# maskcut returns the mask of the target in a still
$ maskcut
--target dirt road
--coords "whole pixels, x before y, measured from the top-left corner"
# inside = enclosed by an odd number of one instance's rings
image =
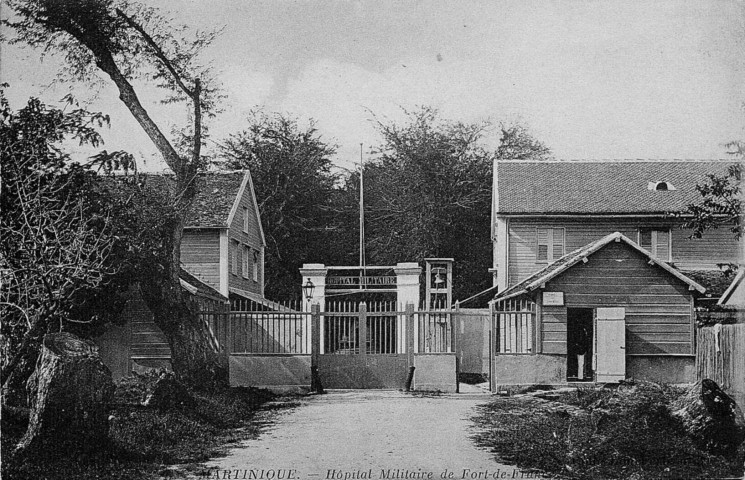
[[[470,418],[474,413],[474,406],[488,402],[488,397],[479,395],[447,395],[430,397],[414,396],[395,391],[345,391],[304,398],[298,407],[276,414],[273,425],[257,439],[244,442],[240,447],[232,449],[227,456],[208,463],[211,478],[263,480],[494,480],[504,478],[536,478],[513,467],[497,463],[489,452],[478,449],[469,438],[472,432]]]

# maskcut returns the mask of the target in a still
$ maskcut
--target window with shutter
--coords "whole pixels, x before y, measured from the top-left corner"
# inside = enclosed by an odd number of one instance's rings
[[[232,241],[230,250],[231,260],[231,274],[238,275],[238,264],[239,246],[238,242]]]
[[[638,235],[639,245],[650,252],[654,258],[664,261],[671,261],[671,237],[669,229],[640,228]]]
[[[244,246],[242,250],[242,274],[243,278],[248,278],[249,272],[249,248]]]
[[[548,249],[549,239],[548,241],[549,234],[549,230],[539,228],[537,231],[537,254],[536,258],[537,262],[548,261],[549,256]]]
[[[258,282],[259,259],[259,255],[258,252],[254,251],[253,256],[253,280],[254,282]]]
[[[551,262],[559,258],[564,255],[564,228],[538,228],[536,235],[537,240],[536,257],[536,262]]]
[[[552,260],[556,260],[564,255],[564,228],[553,228],[553,243],[552,241],[553,248],[553,252]]]

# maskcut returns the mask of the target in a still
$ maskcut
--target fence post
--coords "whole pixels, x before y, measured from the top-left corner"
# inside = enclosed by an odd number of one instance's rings
[[[320,307],[317,303],[311,305],[311,391],[317,393],[324,393],[320,377],[318,363],[319,365],[320,349]]]
[[[408,302],[405,307],[406,329],[406,350],[408,358],[408,362],[409,370],[406,383],[406,391],[410,391],[413,379],[415,369],[414,360],[414,355],[415,341],[414,334],[415,330],[414,317],[414,304]]]
[[[490,391],[496,393],[496,349],[496,338],[499,333],[497,328],[497,324],[495,310],[495,304],[490,302],[489,307],[490,312],[489,345],[488,351],[489,355],[489,375]]]
[[[456,377],[455,381],[456,389],[456,393],[460,393],[459,390],[460,357],[458,350],[458,344],[457,340],[458,334],[458,324],[460,320],[458,313],[460,309],[459,301],[456,301],[453,313],[450,316],[451,338],[451,351],[455,356],[455,373]]]
[[[359,320],[358,327],[359,343],[358,347],[359,351],[359,355],[364,357],[367,353],[367,310],[366,304],[364,302],[360,302],[359,307]]]

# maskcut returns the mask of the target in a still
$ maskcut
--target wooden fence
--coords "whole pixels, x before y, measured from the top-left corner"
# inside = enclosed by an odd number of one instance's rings
[[[697,335],[697,356],[696,360],[697,372],[697,380],[708,378],[716,382],[729,394],[734,397],[739,405],[745,406],[745,324],[732,324],[699,328]]]

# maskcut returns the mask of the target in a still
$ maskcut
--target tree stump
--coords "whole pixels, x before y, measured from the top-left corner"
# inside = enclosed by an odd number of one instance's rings
[[[101,362],[96,344],[67,333],[45,335],[36,369],[29,386],[32,394],[29,424],[25,434],[16,448],[16,455],[46,455],[72,451],[89,451],[105,445],[108,439],[108,416],[115,389],[109,369]]]
[[[711,453],[731,458],[735,455],[739,446],[745,439],[745,419],[742,412],[734,400],[730,397],[713,381],[709,379],[705,379],[696,383],[681,397],[674,402],[672,406],[673,415],[680,419],[689,435],[699,447]]]

